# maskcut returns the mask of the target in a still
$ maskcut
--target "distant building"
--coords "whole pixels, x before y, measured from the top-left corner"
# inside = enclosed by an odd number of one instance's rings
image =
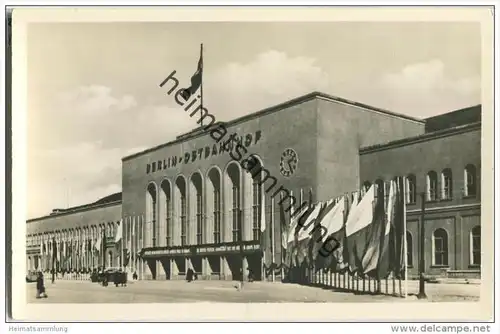
[[[58,262],[63,267],[129,265],[143,279],[179,279],[191,267],[204,279],[238,279],[242,267],[252,269],[256,277],[261,277],[262,260],[260,224],[263,207],[261,198],[265,193],[265,213],[269,220],[274,207],[274,218],[279,216],[278,204],[273,206],[287,188],[297,198],[311,189],[315,201],[326,200],[358,189],[364,184],[390,180],[397,176],[407,176],[408,263],[413,276],[418,268],[418,228],[423,192],[426,200],[426,272],[431,275],[479,275],[480,266],[480,219],[481,105],[422,120],[398,114],[320,93],[314,92],[279,105],[224,123],[214,123],[211,128],[219,127],[227,130],[227,135],[218,143],[205,131],[198,129],[178,137],[174,141],[122,158],[122,194],[116,194],[90,205],[58,211],[48,216],[29,220],[27,226],[28,243],[27,256],[28,269],[50,267],[42,240],[56,240],[60,251],[70,251],[70,257],[60,254]],[[242,161],[251,155],[263,172],[251,176],[229,154],[229,150]],[[114,245],[120,219],[124,221],[124,249]],[[232,133],[236,134],[233,147],[221,145]],[[240,253],[240,235],[243,239],[243,264]],[[277,246],[275,257],[281,258],[281,247]],[[274,233],[279,234],[279,223],[275,223]],[[74,249],[75,239],[83,240]],[[104,244],[100,243],[103,233],[106,237]],[[281,238],[275,237],[277,245]]]

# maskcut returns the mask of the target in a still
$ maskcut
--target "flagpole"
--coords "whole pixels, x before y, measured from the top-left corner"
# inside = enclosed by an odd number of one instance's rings
[[[134,271],[135,261],[134,254],[135,252],[134,247],[135,235],[134,237],[135,231],[135,217],[133,217],[132,220],[132,224],[131,243],[131,255],[130,253],[131,261],[131,271],[132,275],[135,270]]]
[[[204,68],[203,49],[203,43],[201,43],[200,55],[202,68],[201,69],[201,74],[200,93],[200,102],[201,110],[203,110],[203,105],[204,107],[203,100],[203,72]],[[200,126],[203,127],[203,117],[201,117],[200,120]],[[203,115],[202,112],[201,115]]]
[[[272,233],[271,236],[271,250],[272,260],[271,267],[275,262],[275,221],[274,202],[274,197],[272,197],[271,206],[271,226],[270,232]],[[275,282],[275,271],[273,268],[272,273],[272,282]]]
[[[286,219],[286,215],[285,212],[283,208],[283,194],[281,194],[280,205],[281,205],[280,212],[280,232],[281,241],[280,239],[281,249],[281,278],[282,282],[284,281],[285,277],[285,272],[284,268],[286,259],[286,248],[288,243],[288,231],[282,228],[281,220],[282,218],[286,225],[290,226],[289,221],[287,225]],[[293,198],[293,191],[290,191],[290,198]],[[285,231],[287,232],[286,234],[285,232],[285,238],[283,235]],[[281,214],[285,215],[283,216],[285,217],[281,217]],[[283,240],[285,240],[284,246],[283,244]]]
[[[55,280],[55,261],[57,249],[56,248],[54,252],[55,241],[55,237],[53,237],[52,240],[52,248],[51,246],[52,254],[52,261],[51,278],[53,284]]]
[[[265,281],[267,280],[266,269],[266,254],[267,250],[266,243],[267,243],[266,238],[267,240],[265,233],[267,226],[264,226],[264,230],[262,230],[263,217],[265,217],[266,212],[265,201],[265,192],[262,192],[260,207],[260,214],[258,218],[260,221],[260,237],[264,239],[260,242],[262,251],[263,251],[263,255],[261,268],[261,272],[262,280]],[[264,223],[265,223],[265,219],[264,218]]]
[[[404,255],[404,263],[405,269],[404,267],[405,275],[405,287],[404,298],[407,298],[408,292],[408,258],[407,253],[408,255],[407,234],[407,215],[406,211],[407,193],[407,184],[406,177],[403,177],[403,230],[404,252],[403,257]]]

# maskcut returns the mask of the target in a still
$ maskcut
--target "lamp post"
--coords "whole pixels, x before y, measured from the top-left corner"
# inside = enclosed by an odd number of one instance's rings
[[[55,265],[57,248],[55,238],[54,236],[52,239],[52,263],[51,278],[53,284],[55,280]]]
[[[243,210],[239,208],[239,212],[238,216],[239,222],[238,221],[239,227],[239,241],[241,261],[240,286],[240,289],[242,289],[244,284],[244,264],[245,260],[244,258],[243,237]]]
[[[424,276],[425,268],[425,213],[425,193],[421,193],[421,216],[419,236],[420,245],[419,250],[420,248],[419,261],[419,292],[417,296],[418,299],[426,299],[427,297],[425,291],[425,280]]]

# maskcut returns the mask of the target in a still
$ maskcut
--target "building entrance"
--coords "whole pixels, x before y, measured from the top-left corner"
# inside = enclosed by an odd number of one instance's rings
[[[202,257],[200,256],[194,256],[191,258],[191,262],[192,268],[196,274],[200,277],[201,277],[203,271],[202,264]]]
[[[159,260],[161,264],[161,270],[163,270],[163,273],[159,275],[161,280],[162,277],[163,278],[166,280],[170,280],[171,278],[171,267],[170,258],[164,257]]]
[[[156,264],[156,259],[147,259],[147,265],[151,273],[151,279],[156,280],[157,275]]]
[[[242,276],[242,259],[240,255],[229,255],[226,257],[232,280],[241,280]]]
[[[250,270],[246,273],[243,274],[247,275],[251,272],[253,276],[253,280],[258,281],[262,280],[262,258],[261,253],[255,253],[247,255],[248,269]]]
[[[207,262],[209,267],[208,270],[209,275],[209,279],[220,279],[221,269],[221,257],[216,255],[210,255],[212,256],[207,256]]]

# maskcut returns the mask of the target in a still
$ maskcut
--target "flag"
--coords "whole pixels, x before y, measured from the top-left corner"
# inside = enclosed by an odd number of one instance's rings
[[[318,218],[318,225],[312,239],[312,252],[311,256],[313,261],[317,259],[319,255],[324,258],[332,256],[333,251],[339,247],[339,239],[341,239],[338,235],[341,231],[344,225],[345,196],[343,196],[338,199],[328,201],[326,207]],[[321,259],[323,263],[325,259]]]
[[[135,266],[135,262],[137,250],[137,247],[135,235],[135,227],[136,221],[134,216],[132,219],[132,228],[131,236],[132,240],[131,242],[131,246],[130,255],[131,253],[132,266]],[[167,229],[168,227],[169,226],[164,227]],[[167,231],[164,232],[167,233]]]
[[[309,214],[303,216],[299,222],[298,228],[300,227],[297,234],[297,261],[300,266],[306,258],[308,254],[308,246],[311,239],[311,235],[314,228],[315,224],[317,218],[325,207],[325,203],[317,203],[309,210]]]
[[[324,226],[325,222],[325,217],[331,212],[335,205],[335,199],[329,199],[324,206],[324,208],[316,219],[316,223],[312,231],[310,247],[310,254],[312,260],[316,259],[316,255],[322,245],[324,237],[328,235],[325,233],[326,227]]]
[[[399,257],[396,253],[397,239],[396,241],[397,233],[396,228],[398,197],[398,187],[399,183],[396,179],[390,182],[389,197],[385,205],[386,215],[386,225],[384,230],[384,234],[381,239],[380,253],[377,268],[377,276],[380,278],[386,278],[394,269],[398,267],[396,261]]]
[[[348,197],[344,195],[344,205],[342,217],[342,226],[340,230],[331,234],[327,245],[326,246],[327,251],[335,249],[331,256],[327,256],[326,259],[324,268],[330,268],[337,272],[341,272],[348,267],[347,260],[348,256],[345,256],[346,230],[346,219],[348,210],[347,210],[349,202]],[[356,201],[357,199],[357,193],[356,195]]]
[[[57,250],[57,246],[55,240],[56,239],[53,239],[52,244],[52,268],[54,269],[56,268]]]
[[[362,198],[358,205],[351,208],[346,224],[346,251],[348,256],[349,271],[354,272],[361,268],[361,260],[366,247],[370,232],[370,226],[373,220],[373,204],[375,200],[375,187],[373,184]]]
[[[127,263],[128,265],[128,260],[130,259],[131,251],[131,240],[128,240],[127,245],[126,255]]]
[[[286,215],[283,204],[283,195],[282,193],[279,205],[280,206],[279,211],[280,213],[279,218],[280,216],[279,230],[280,242],[279,240],[280,245],[279,250],[280,248],[280,256],[279,258],[280,262],[279,262],[282,266],[285,265],[285,259],[287,247],[288,231],[288,226],[287,222]]]
[[[60,244],[57,244],[56,247],[57,251],[56,252],[56,259],[59,264],[61,260],[61,250],[58,245]]]
[[[290,224],[288,228],[287,249],[286,258],[286,264],[290,267],[295,262],[296,246],[297,242],[296,237],[296,232],[298,225],[299,220],[306,214],[310,207],[302,205],[297,209],[297,212],[294,211],[291,215],[291,220]]]
[[[283,204],[283,194],[281,194],[280,209],[280,217],[281,237],[281,246],[286,252],[288,240],[288,227],[286,219],[286,216]]]
[[[67,241],[64,241],[63,244],[63,260],[62,258],[63,263],[66,263],[67,259]]]
[[[391,230],[392,230],[391,236],[392,244],[389,246],[391,251],[390,254],[390,262],[392,266],[391,270],[392,270],[396,277],[404,277],[405,264],[406,260],[405,245],[405,240],[406,236],[404,228],[405,222],[405,212],[406,208],[405,203],[405,187],[403,178],[400,177],[396,179],[395,187],[396,189],[395,200],[395,204]]]
[[[100,234],[95,244],[95,248],[99,253],[101,250],[102,237]]]
[[[123,218],[118,225],[117,231],[115,237],[115,243],[117,243],[122,239],[123,235]]]
[[[374,277],[383,278],[387,276],[389,269],[389,255],[388,251],[394,205],[395,193],[395,187],[394,182],[391,181],[389,185],[389,194],[386,202],[384,191],[378,191],[383,195],[378,197],[375,214],[375,218],[372,225],[371,234],[367,249],[363,255],[362,264],[363,273]]]
[[[187,88],[182,89],[181,92],[182,97],[187,101],[200,87],[202,83],[203,65],[203,48],[201,45],[200,50],[200,57],[198,62],[198,66],[196,71],[191,78],[191,86]]]

